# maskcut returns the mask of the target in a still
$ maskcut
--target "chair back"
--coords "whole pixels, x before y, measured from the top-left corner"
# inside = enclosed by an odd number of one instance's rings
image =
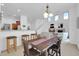
[[[36,34],[31,34],[31,40],[37,39],[37,34],[35,33]]]

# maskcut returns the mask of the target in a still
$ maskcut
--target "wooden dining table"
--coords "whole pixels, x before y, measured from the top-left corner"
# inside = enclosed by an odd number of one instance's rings
[[[56,35],[55,37],[47,38],[42,38],[38,40],[31,42],[32,47],[35,48],[40,51],[40,53],[41,55],[44,51],[46,56],[47,54],[48,56],[47,50],[48,48],[52,46],[52,45],[57,43],[58,39],[58,37]]]

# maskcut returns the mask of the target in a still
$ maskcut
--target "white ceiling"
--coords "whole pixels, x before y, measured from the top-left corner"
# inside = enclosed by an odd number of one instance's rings
[[[17,16],[21,14],[25,15],[29,18],[28,19],[32,20],[33,19],[38,19],[43,18],[43,14],[45,10],[45,8],[47,4],[45,3],[5,3],[7,4],[3,4],[5,5],[1,7],[1,9],[3,12],[4,16],[14,17],[12,16],[16,15],[17,15]],[[62,12],[62,10],[69,10],[67,9],[72,8],[76,6],[76,4],[70,3],[52,3],[48,4],[49,6],[49,10],[53,13],[58,12]],[[22,10],[19,12],[17,12],[17,8],[18,9]]]

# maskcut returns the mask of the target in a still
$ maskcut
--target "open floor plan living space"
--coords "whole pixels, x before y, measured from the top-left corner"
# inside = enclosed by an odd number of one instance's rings
[[[0,56],[79,56],[79,4],[77,3],[0,3]]]

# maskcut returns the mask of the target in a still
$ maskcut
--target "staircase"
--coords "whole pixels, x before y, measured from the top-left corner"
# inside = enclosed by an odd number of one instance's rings
[[[40,20],[36,22],[36,26],[37,24],[38,26],[37,25],[35,31],[39,34],[42,32],[48,32],[49,24],[49,23],[44,20]]]

